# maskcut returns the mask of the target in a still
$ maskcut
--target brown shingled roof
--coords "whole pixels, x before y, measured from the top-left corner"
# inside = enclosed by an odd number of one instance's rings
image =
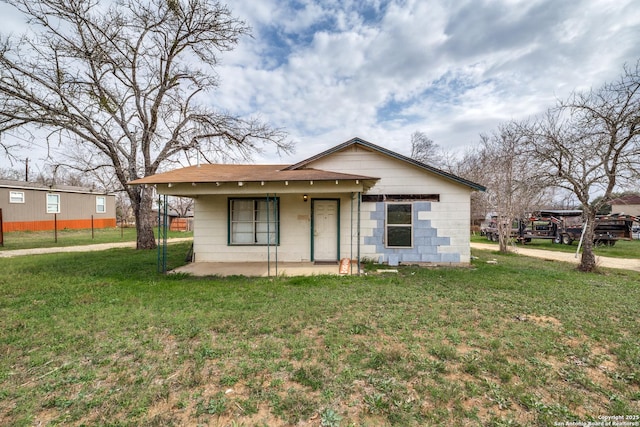
[[[640,205],[640,195],[636,195],[630,194],[631,195],[626,195],[610,201],[609,204],[612,205]]]
[[[377,178],[360,175],[333,172],[309,168],[305,168],[293,170],[283,170],[289,165],[248,165],[226,164],[207,164],[199,166],[191,166],[149,176],[129,182],[130,185],[151,184],[188,183],[229,182],[241,182],[308,181],[357,180],[377,180]]]

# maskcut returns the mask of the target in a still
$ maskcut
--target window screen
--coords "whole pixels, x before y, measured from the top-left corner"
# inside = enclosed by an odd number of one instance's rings
[[[412,247],[412,204],[394,204],[386,204],[386,247]]]

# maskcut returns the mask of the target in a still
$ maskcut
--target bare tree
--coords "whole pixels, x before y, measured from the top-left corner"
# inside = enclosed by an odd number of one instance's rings
[[[266,125],[254,118],[242,119],[214,109],[209,93],[219,85],[215,70],[220,53],[231,50],[249,29],[243,22],[234,18],[226,7],[212,0],[120,0],[112,2],[92,0],[2,0],[22,12],[31,26],[30,33],[17,40],[7,38],[0,41],[0,133],[34,125],[49,131],[48,143],[62,144],[67,158],[62,162],[86,172],[107,169],[127,193],[135,213],[138,248],[153,248],[152,191],[140,186],[126,186],[129,181],[156,173],[169,161],[188,152],[199,151],[205,160],[247,158],[267,144],[286,151],[293,149],[284,132]]]
[[[485,195],[488,204],[497,218],[496,222],[501,252],[507,252],[514,221],[521,219],[541,205],[542,201],[547,199],[546,184],[539,177],[537,165],[527,156],[527,147],[525,143],[525,135],[520,130],[520,125],[512,122],[498,126],[498,130],[488,135],[481,135],[481,147],[476,161],[484,171],[484,178],[483,182],[487,188]]]
[[[20,137],[7,140],[6,136],[6,132],[3,133],[0,127],[0,154],[8,161],[10,166],[13,168],[15,163],[21,163],[21,159],[18,158],[15,153],[19,151],[24,148],[24,143],[20,140],[24,141]],[[0,53],[2,52],[2,48],[0,44]]]
[[[135,218],[131,205],[131,201],[124,191],[120,191],[115,193],[116,213],[116,218],[119,223],[121,228],[127,227],[132,224]]]
[[[192,198],[180,197],[171,197],[168,201],[168,207],[176,213],[179,217],[184,218],[188,216],[193,210],[194,205],[194,201]]]
[[[431,139],[423,132],[419,131],[415,131],[411,136],[411,158],[420,162],[439,168],[445,168],[447,157],[442,148]]]
[[[582,205],[585,224],[584,248],[579,269],[583,271],[592,271],[597,267],[593,251],[595,218],[598,211],[611,200],[617,186],[635,176],[640,155],[640,70],[638,62],[634,68],[624,67],[624,72],[617,82],[605,84],[602,88],[583,93],[575,93],[568,100],[563,101],[528,128],[528,143],[535,159],[541,166],[541,172],[557,186],[572,192]]]
[[[15,156],[13,156],[13,153],[17,148],[15,144],[9,143],[5,141],[0,137],[0,152],[4,156],[9,159],[13,162],[13,160],[16,160]]]
[[[24,172],[19,171],[15,169],[4,168],[0,168],[0,179],[15,180],[21,180],[24,176]]]
[[[451,166],[448,170],[449,172],[474,182],[481,183],[486,187],[487,179],[487,170],[483,165],[482,152],[479,147],[474,147],[466,150],[457,160],[451,162]],[[471,218],[474,226],[480,226],[486,217],[488,213],[493,211],[488,198],[486,192],[475,191],[471,193]]]

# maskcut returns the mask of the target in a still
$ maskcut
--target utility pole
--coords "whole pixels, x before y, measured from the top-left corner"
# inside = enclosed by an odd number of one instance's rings
[[[29,158],[26,158],[25,163],[25,182],[28,182],[29,170]]]

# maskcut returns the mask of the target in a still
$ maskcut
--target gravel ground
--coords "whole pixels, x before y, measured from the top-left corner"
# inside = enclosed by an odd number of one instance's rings
[[[521,255],[538,258],[572,263],[577,264],[580,262],[580,256],[576,257],[575,253],[570,253],[533,249],[519,246],[510,248],[513,252]],[[598,266],[607,268],[624,269],[640,272],[640,259],[629,259],[605,257],[601,256],[596,256],[596,261]],[[493,244],[478,243],[472,242],[471,247],[476,249],[497,251],[497,246]]]

